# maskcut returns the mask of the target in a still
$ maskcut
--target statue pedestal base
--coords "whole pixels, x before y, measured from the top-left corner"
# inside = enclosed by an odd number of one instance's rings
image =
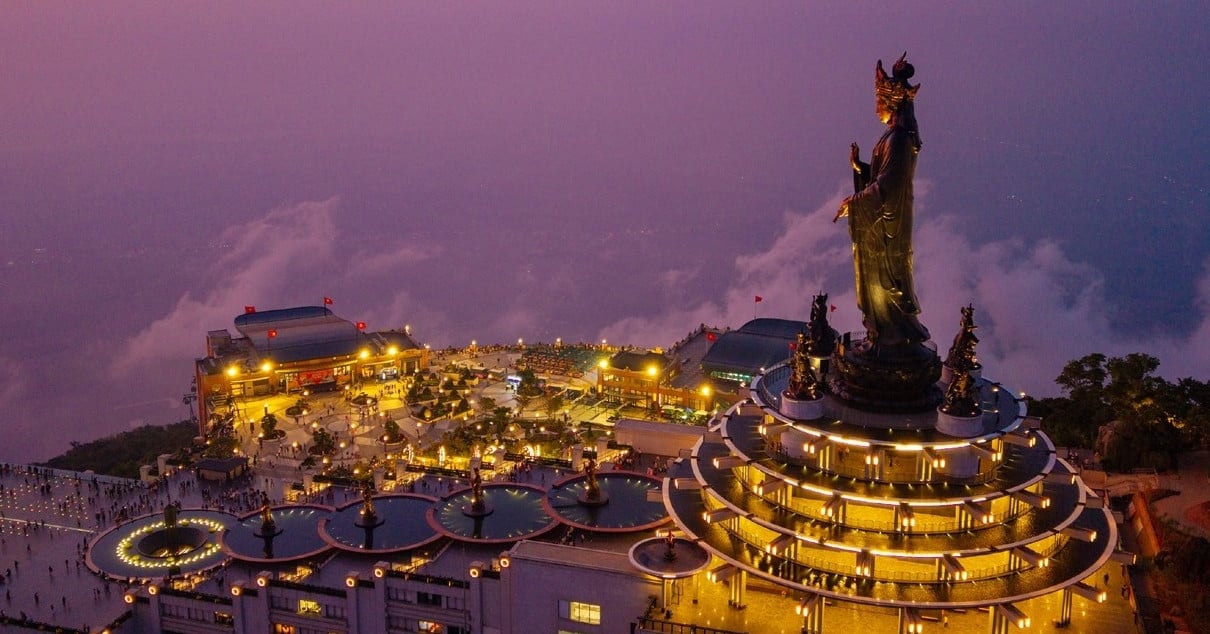
[[[491,514],[494,510],[491,506],[485,504],[481,505],[477,505],[473,504],[467,504],[462,507],[462,511],[465,516],[472,517],[484,517]]]
[[[781,396],[779,409],[782,414],[793,419],[807,421],[822,418],[823,414],[823,398],[804,400],[792,398],[783,393]]]
[[[255,537],[263,539],[273,539],[279,535],[284,531],[271,524],[263,524],[257,531],[253,533]]]
[[[983,433],[983,418],[982,414],[964,417],[947,414],[939,409],[937,415],[936,430],[942,433],[959,438],[968,438],[978,436]]]
[[[911,343],[895,346],[867,346],[862,343],[838,351],[833,357],[832,372],[828,375],[827,385],[835,396],[856,409],[881,413],[915,413],[927,411],[936,407],[942,402],[943,395],[937,384],[942,372],[942,362],[936,352],[922,344]]]
[[[590,496],[587,491],[582,491],[577,497],[577,501],[580,505],[592,507],[602,506],[608,503],[609,497],[604,492],[600,492],[595,496]]]
[[[953,379],[953,371],[949,366],[943,365],[942,369],[941,382],[947,385],[951,383]],[[969,373],[972,379],[977,383],[981,378],[981,374],[982,368],[981,364],[977,364]]]
[[[385,520],[380,519],[376,516],[362,516],[362,518],[354,522],[354,525],[360,528],[367,529],[374,529],[384,524]]]

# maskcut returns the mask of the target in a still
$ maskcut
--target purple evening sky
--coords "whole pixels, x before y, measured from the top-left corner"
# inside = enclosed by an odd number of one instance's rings
[[[812,292],[831,292],[837,327],[858,328],[846,231],[829,221],[847,185],[848,143],[858,141],[866,155],[881,131],[873,111],[873,62],[908,51],[923,87],[916,103],[924,144],[918,171],[916,261],[923,320],[944,345],[957,326],[959,305],[974,302],[988,374],[1018,388],[1049,394],[1063,362],[1090,352],[1156,354],[1166,376],[1207,378],[1210,356],[1208,83],[1200,79],[1210,56],[1210,4],[1122,2],[910,3],[698,2],[6,3],[0,23],[0,390],[0,460],[46,459],[74,441],[186,416],[181,402],[207,330],[227,328],[245,304],[279,308],[334,297],[338,314],[380,328],[408,325],[436,346],[481,341],[598,340],[667,346],[701,322],[737,327],[752,317],[756,293],[761,315],[805,319]]]

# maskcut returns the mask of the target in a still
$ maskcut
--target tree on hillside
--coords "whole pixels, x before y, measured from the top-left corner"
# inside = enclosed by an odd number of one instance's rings
[[[70,450],[47,461],[44,465],[55,468],[77,471],[91,470],[97,473],[137,479],[140,465],[153,464],[157,456],[167,453],[174,453],[176,459],[186,459],[189,453],[188,449],[197,433],[197,427],[194,422],[186,420],[166,426],[146,426],[86,443],[72,441]]]
[[[1043,417],[1043,427],[1059,446],[1096,447],[1107,467],[1118,470],[1147,466],[1163,469],[1173,465],[1178,452],[1203,443],[1210,435],[1210,387],[1191,378],[1173,384],[1156,375],[1160,361],[1151,355],[1136,353],[1114,358],[1095,352],[1067,363],[1055,381],[1063,390],[1065,397],[1041,399],[1030,403],[1031,412]]]
[[[1105,355],[1098,353],[1093,353],[1067,363],[1054,382],[1062,388],[1068,398],[1075,400],[1098,401],[1102,399],[1106,379],[1108,378],[1108,372],[1105,367],[1106,359]]]
[[[1109,359],[1104,366],[1110,378],[1104,389],[1104,397],[1115,417],[1120,420],[1133,420],[1141,422],[1154,421],[1164,417],[1162,403],[1165,389],[1169,386],[1165,380],[1154,375],[1160,364],[1158,359],[1149,355],[1133,353],[1123,357]]]
[[[1063,390],[1065,398],[1047,398],[1031,402],[1030,409],[1034,414],[1042,417],[1044,431],[1060,446],[1092,447],[1096,441],[1098,429],[1115,418],[1105,393],[1109,373],[1106,367],[1107,358],[1103,354],[1093,353],[1067,363],[1055,381]]]
[[[1173,423],[1185,437],[1189,447],[1199,447],[1210,444],[1210,382],[1198,381],[1192,378],[1182,378],[1169,391],[1169,398],[1173,401],[1172,410],[1176,412]]]
[[[1180,431],[1174,424],[1181,408],[1178,395],[1173,385],[1155,374],[1159,367],[1159,359],[1145,354],[1133,353],[1125,356],[1108,358],[1099,354],[1089,355],[1067,365],[1057,381],[1071,396],[1071,406],[1064,414],[1088,417],[1085,426],[1096,425],[1099,429],[1096,446],[1106,467],[1115,470],[1124,470],[1141,466],[1164,469],[1174,466],[1177,454],[1186,448]]]

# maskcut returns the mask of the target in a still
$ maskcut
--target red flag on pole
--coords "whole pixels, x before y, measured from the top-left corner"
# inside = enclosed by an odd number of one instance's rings
[[[324,305],[331,305],[334,303],[333,302],[332,298],[325,296],[323,300]]]
[[[755,303],[759,303],[763,301],[763,297],[757,294],[754,298]]]
[[[828,312],[833,312],[837,310],[837,306],[833,304],[834,305],[830,305],[830,311]]]
[[[255,306],[249,305],[244,306],[245,314],[252,314],[256,312]]]

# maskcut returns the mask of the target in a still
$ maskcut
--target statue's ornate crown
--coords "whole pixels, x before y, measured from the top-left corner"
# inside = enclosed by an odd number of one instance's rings
[[[914,74],[914,67],[906,61],[906,51],[895,63],[892,68],[892,74],[888,75],[884,70],[881,59],[877,63],[875,76],[876,92],[879,99],[893,105],[905,100],[912,101],[920,87],[919,83],[913,87],[908,81]]]

